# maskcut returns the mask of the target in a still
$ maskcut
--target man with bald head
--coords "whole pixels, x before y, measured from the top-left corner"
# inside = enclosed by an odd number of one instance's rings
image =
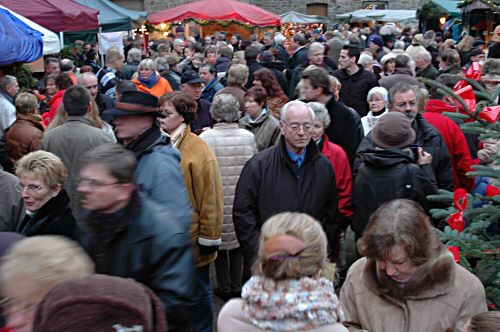
[[[265,220],[273,215],[283,211],[301,212],[309,214],[321,223],[327,235],[330,247],[335,249],[335,237],[338,226],[335,221],[337,212],[337,196],[335,175],[331,165],[327,158],[321,155],[315,143],[311,138],[313,128],[314,112],[302,101],[291,101],[283,106],[280,119],[281,138],[279,144],[269,148],[255,155],[245,164],[237,184],[233,208],[233,218],[237,236],[244,254],[244,280],[250,277],[250,269],[258,247],[258,239],[261,227]]]
[[[91,72],[86,72],[79,75],[77,84],[87,89],[90,93],[93,99],[96,103],[99,110],[99,114],[106,122],[110,123],[112,117],[106,116],[103,112],[106,110],[111,109],[115,106],[113,100],[110,96],[100,93],[99,92],[99,88],[97,76]]]

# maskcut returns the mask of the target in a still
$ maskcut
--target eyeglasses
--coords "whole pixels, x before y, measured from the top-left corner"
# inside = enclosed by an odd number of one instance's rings
[[[303,124],[301,124],[293,123],[289,125],[285,123],[286,126],[293,131],[299,131],[301,127],[304,131],[310,132],[313,128],[313,125],[309,123]]]
[[[77,178],[77,182],[79,186],[87,186],[92,189],[99,189],[99,188],[113,185],[120,184],[120,182],[106,183],[102,183],[102,182],[91,179],[81,178]]]
[[[19,193],[22,193],[25,189],[30,193],[35,193],[39,191],[45,187],[33,185],[31,184],[27,186],[24,185],[19,183],[19,184],[16,185],[15,188]]]

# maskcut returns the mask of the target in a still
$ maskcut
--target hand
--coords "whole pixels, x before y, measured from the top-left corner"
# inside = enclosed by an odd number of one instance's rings
[[[422,147],[419,147],[418,150],[418,155],[417,164],[420,165],[430,164],[432,161],[432,155],[424,151]]]
[[[211,254],[219,250],[219,246],[209,246],[199,245],[199,250],[200,256],[206,256]]]

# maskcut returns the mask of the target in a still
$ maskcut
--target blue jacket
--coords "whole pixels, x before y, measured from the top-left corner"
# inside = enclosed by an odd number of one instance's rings
[[[184,225],[186,230],[191,226],[193,216],[193,212],[184,182],[183,175],[180,165],[180,154],[178,150],[171,145],[168,137],[161,135],[153,144],[148,147],[137,156],[136,182],[140,189],[146,192],[148,196],[174,214],[180,222]]]
[[[205,87],[202,92],[200,99],[208,100],[211,104],[215,94],[220,90],[224,88],[224,86],[218,81],[217,77],[213,79],[205,86]]]

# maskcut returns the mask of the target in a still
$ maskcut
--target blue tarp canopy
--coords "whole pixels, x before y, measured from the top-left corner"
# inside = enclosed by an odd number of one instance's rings
[[[8,65],[19,62],[32,62],[43,56],[43,44],[42,33],[29,27],[29,26],[14,16],[7,10],[0,8],[0,39],[2,42],[2,47],[0,47],[0,65]]]

